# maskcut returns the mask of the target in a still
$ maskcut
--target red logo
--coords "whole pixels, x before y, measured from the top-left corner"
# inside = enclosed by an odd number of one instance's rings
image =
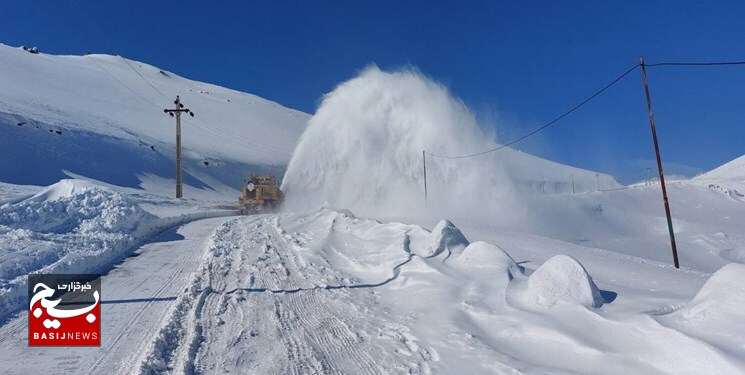
[[[100,302],[101,286],[100,275],[72,275],[48,274],[44,275],[32,274],[29,278],[29,346],[100,346],[100,319],[101,315]]]

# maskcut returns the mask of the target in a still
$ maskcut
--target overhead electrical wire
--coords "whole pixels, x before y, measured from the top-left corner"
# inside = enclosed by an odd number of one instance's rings
[[[201,116],[197,117],[195,116],[194,118],[212,130],[213,132],[222,134],[224,138],[232,140],[237,140],[252,146],[258,150],[268,155],[275,156],[274,154],[279,153],[285,156],[289,156],[291,154],[276,146],[264,143],[252,141],[243,136],[228,130],[219,127],[203,119]],[[127,63],[138,76],[157,92],[166,99],[171,100],[168,96],[159,90],[132,66],[128,63]],[[126,63],[127,59],[122,58]]]
[[[227,130],[216,126],[199,117],[194,117],[197,121],[201,122],[204,126],[197,125],[198,128],[221,137],[225,140],[234,142],[237,141],[251,146],[258,151],[270,156],[277,156],[278,153],[282,156],[290,156],[290,153],[275,146],[252,141],[242,136]],[[147,103],[161,111],[163,108],[145,97],[113,75],[110,71],[97,62],[93,57],[89,56],[90,60],[110,77],[118,83]],[[170,100],[166,95],[156,88],[150,83],[130,65],[131,68],[150,86],[157,92],[166,99]],[[125,62],[127,60],[122,58]]]
[[[119,56],[130,68],[152,88],[161,95],[165,97],[168,97],[156,87],[152,84],[140,73],[135,69],[127,59],[121,56]]]
[[[260,152],[270,156],[277,156],[278,153],[282,156],[289,156],[292,154],[284,150],[250,140],[241,136],[216,126],[199,117],[194,118],[204,125],[194,124],[199,128],[209,133],[216,135],[224,140],[233,142],[238,141],[250,145],[255,149]],[[107,69],[97,62],[93,57],[89,56],[89,59],[115,81],[141,99],[155,108],[160,112],[163,108],[150,100],[123,82],[115,76]],[[161,93],[165,99],[167,96]]]
[[[675,66],[726,66],[731,65],[745,65],[745,61],[727,61],[725,62],[666,62],[654,63],[650,64],[644,63],[645,67]]]
[[[641,65],[636,64],[624,72],[612,81],[581,102],[559,116],[540,127],[514,140],[491,149],[472,154],[457,156],[449,156],[433,154],[425,151],[426,154],[434,157],[446,159],[460,159],[473,157],[482,155],[500,150],[510,146],[542,131],[558,122],[562,119],[580,108],[598,96],[621,80]]]
[[[270,156],[275,156],[279,155],[288,157],[292,154],[281,147],[258,142],[250,140],[239,134],[234,133],[226,129],[221,128],[210,123],[200,117],[195,117],[198,121],[202,123],[205,127],[197,125],[197,127],[221,137],[226,140],[235,142],[236,141],[249,145],[261,152]],[[163,108],[149,100],[117,78],[109,71],[89,56],[92,61],[111,78],[144,101],[161,111]],[[116,50],[114,43],[101,30],[96,23],[91,20],[75,0],[69,0],[77,9],[90,25],[109,45],[112,49]],[[149,86],[155,91],[166,99],[170,103],[171,99],[148,80],[124,57],[118,56]]]
[[[542,131],[547,128],[553,125],[562,119],[580,108],[598,96],[621,80],[637,68],[642,64],[636,64],[599,90],[586,99],[562,114],[544,125],[514,140],[491,149],[476,153],[467,155],[454,156],[438,155],[425,151],[425,154],[433,157],[445,159],[460,159],[473,157],[497,151],[508,147]],[[646,67],[687,66],[722,66],[745,65],[745,61],[718,61],[716,62],[673,62],[647,63],[643,64]]]

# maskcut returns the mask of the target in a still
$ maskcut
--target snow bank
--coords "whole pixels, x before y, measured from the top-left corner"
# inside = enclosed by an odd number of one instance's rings
[[[85,181],[67,179],[50,186],[31,197],[15,204],[6,204],[0,207],[0,224],[16,229],[20,228],[38,232],[65,233],[72,232],[81,234],[98,232],[111,233],[130,233],[136,229],[138,223],[153,219],[153,215],[147,213],[134,203],[130,202],[121,194]]]
[[[314,209],[328,201],[331,206],[348,208],[361,215],[411,215],[424,210],[422,150],[442,154],[461,154],[489,148],[495,144],[480,129],[474,117],[462,102],[452,97],[445,87],[411,70],[388,73],[373,66],[366,69],[357,77],[342,84],[326,96],[303,134],[290,162],[282,187],[287,195],[287,206],[293,210]],[[486,202],[499,202],[509,207],[514,199],[510,180],[493,160],[489,157],[441,164],[428,159],[427,179],[430,186],[430,210],[448,218],[450,213],[482,212]]]
[[[663,324],[687,335],[711,344],[716,347],[723,348],[734,358],[745,358],[745,309],[745,264],[730,263],[711,275],[704,285],[690,302],[669,314],[659,316],[655,318]]]
[[[430,245],[423,249],[425,251],[414,251],[414,254],[425,257],[433,257],[445,252],[449,255],[455,252],[459,252],[469,245],[469,242],[457,226],[448,220],[441,220],[432,230],[429,236]]]
[[[723,267],[712,275],[687,306],[675,313],[684,320],[701,322],[706,321],[716,321],[725,323],[725,326],[734,325],[741,325],[745,323],[745,264],[732,263]]]
[[[38,272],[47,273],[83,273],[102,272],[105,267],[121,257],[139,241],[159,228],[162,223],[157,217],[144,211],[120,193],[81,180],[63,180],[26,199],[13,203],[7,203],[0,206],[0,295],[0,318],[26,303],[26,278],[28,273]]]
[[[458,256],[448,262],[471,274],[477,276],[481,275],[493,279],[501,275],[505,276],[505,283],[510,281],[517,276],[522,274],[522,272],[512,257],[498,246],[482,241],[478,241],[468,245]]]
[[[600,307],[604,302],[599,290],[591,277],[579,261],[567,255],[556,255],[548,260],[529,276],[527,283],[527,287],[523,292],[523,301],[531,304],[548,307],[562,303],[577,304],[589,307]]]

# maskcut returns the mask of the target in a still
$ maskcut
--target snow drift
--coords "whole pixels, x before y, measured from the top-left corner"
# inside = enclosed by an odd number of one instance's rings
[[[44,189],[33,196],[14,204],[6,204],[0,207],[0,224],[16,229],[21,228],[37,232],[60,233],[67,233],[72,232],[80,234],[98,232],[113,232],[130,233],[136,230],[138,225],[154,218],[154,216],[143,211],[139,206],[127,201],[123,195],[84,181],[68,180],[59,182]]]
[[[716,322],[723,323],[723,327],[727,327],[733,322],[745,323],[745,312],[743,308],[745,304],[745,264],[732,263],[723,267],[712,275],[688,305],[674,314],[685,320],[699,322]]]
[[[0,318],[12,311],[25,299],[26,274],[35,272],[56,273],[75,273],[96,272],[120,257],[147,233],[157,218],[148,213],[119,193],[80,180],[65,180],[44,189],[32,197],[14,203],[10,202],[0,206],[0,282],[2,286],[0,309]]]
[[[130,253],[138,243],[180,223],[200,218],[230,215],[233,211],[187,212],[174,216],[160,217],[143,209],[131,196],[88,181],[67,179],[42,189],[35,194],[0,203],[0,320],[26,303],[26,282],[28,273],[95,273],[107,271],[112,264]]]
[[[514,260],[509,254],[499,247],[490,243],[482,241],[478,241],[468,245],[452,262],[458,268],[466,271],[473,276],[480,276],[490,280],[498,280],[506,285],[510,281],[517,276],[522,276],[522,272]],[[501,275],[505,275],[503,279],[499,280]]]
[[[372,65],[324,97],[323,102],[309,122],[290,161],[282,187],[288,196],[287,205],[291,210],[314,209],[327,202],[334,207],[349,208],[360,215],[408,216],[425,212],[423,160],[422,151],[443,155],[462,155],[493,148],[497,143],[484,132],[463,102],[451,96],[446,88],[411,69],[395,72],[384,72]],[[506,148],[499,155],[489,154],[469,159],[449,159],[427,158],[427,178],[429,197],[428,212],[439,217],[473,216],[476,212],[487,212],[503,221],[510,221],[521,214],[521,205],[516,189],[527,190],[571,191],[572,174],[579,181],[595,179],[594,173],[554,163]],[[603,184],[608,187],[619,186],[612,178],[603,175]]]
[[[580,262],[569,256],[560,254],[553,257],[548,260],[529,276],[526,289],[523,298],[530,303],[546,307],[550,307],[560,303],[578,304],[588,307],[600,307],[604,302],[599,290],[590,276]]]

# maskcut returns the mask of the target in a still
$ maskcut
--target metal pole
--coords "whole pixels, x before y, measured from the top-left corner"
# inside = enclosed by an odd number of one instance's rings
[[[674,265],[677,270],[679,267],[679,263],[673,227],[664,177],[660,153],[659,150],[654,117],[653,116],[651,100],[648,84],[645,66],[643,58],[640,58],[640,62],[645,90],[650,123],[656,156],[661,188],[662,188],[663,201],[667,219],[670,240],[673,257]]]
[[[423,159],[423,164],[424,186],[425,204],[425,208],[428,208],[428,200],[427,183],[426,162],[426,154],[424,150],[422,151]]]
[[[176,136],[177,158],[176,187],[176,198],[181,198],[183,194],[182,189],[182,170],[181,147],[181,125],[180,118],[181,112],[176,112]]]

